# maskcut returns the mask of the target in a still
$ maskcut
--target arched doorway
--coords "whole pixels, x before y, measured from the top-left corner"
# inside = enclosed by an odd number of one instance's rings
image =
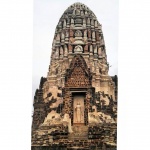
[[[78,124],[83,125],[87,125],[88,123],[88,112],[91,111],[92,96],[95,90],[92,86],[91,81],[91,75],[86,63],[84,59],[81,55],[75,55],[70,65],[70,69],[67,70],[65,81],[65,86],[63,90],[64,96],[64,104],[63,113],[66,113],[70,115],[72,125]]]

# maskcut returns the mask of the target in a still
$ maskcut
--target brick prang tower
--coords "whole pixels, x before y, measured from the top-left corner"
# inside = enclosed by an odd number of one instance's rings
[[[117,76],[112,77],[108,75],[109,67],[107,60],[106,49],[102,30],[102,26],[98,21],[95,15],[88,7],[81,3],[75,3],[67,8],[61,17],[56,28],[52,45],[51,59],[47,76],[46,78],[42,77],[40,83],[39,89],[36,90],[34,98],[34,109],[32,127],[32,150],[53,150],[58,149],[67,150],[72,149],[95,150],[108,150],[106,149],[116,150],[117,120]]]

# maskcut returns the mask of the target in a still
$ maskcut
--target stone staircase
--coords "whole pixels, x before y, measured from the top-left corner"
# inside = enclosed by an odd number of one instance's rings
[[[76,126],[72,126],[73,133],[70,133],[68,137],[68,139],[74,140],[78,139],[77,140],[79,139],[80,140],[87,140],[88,138],[88,127],[83,125],[82,126],[80,125],[74,125]]]

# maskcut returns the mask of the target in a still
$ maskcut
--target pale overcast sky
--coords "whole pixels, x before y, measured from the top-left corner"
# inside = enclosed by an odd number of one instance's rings
[[[47,75],[50,59],[52,43],[55,31],[56,26],[61,16],[66,9],[71,5],[76,2],[80,2],[86,5],[93,11],[96,16],[98,20],[102,25],[102,29],[104,37],[108,62],[112,66],[109,71],[109,75],[114,75],[118,74],[117,71],[118,62],[117,58],[118,44],[118,17],[119,13],[118,2],[120,0],[79,0],[81,1],[75,0],[34,0],[34,5],[33,32],[34,30],[33,37],[34,35],[33,44],[33,81],[33,97],[35,92],[35,91],[39,86],[41,76],[42,76],[46,77]]]

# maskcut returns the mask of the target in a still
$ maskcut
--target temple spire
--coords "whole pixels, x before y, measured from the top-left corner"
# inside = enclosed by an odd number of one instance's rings
[[[52,49],[51,58],[48,70],[47,78],[41,78],[40,86],[36,91],[34,99],[34,110],[32,128],[32,142],[33,150],[39,150],[43,145],[48,149],[72,149],[76,148],[83,149],[94,149],[92,148],[105,149],[107,143],[109,148],[116,148],[116,124],[117,114],[116,85],[116,78],[109,76],[108,72],[109,70],[109,66],[107,60],[106,49],[101,25],[93,12],[85,5],[77,1],[66,9],[60,19],[56,28],[52,45]],[[111,144],[107,142],[110,137]]]

